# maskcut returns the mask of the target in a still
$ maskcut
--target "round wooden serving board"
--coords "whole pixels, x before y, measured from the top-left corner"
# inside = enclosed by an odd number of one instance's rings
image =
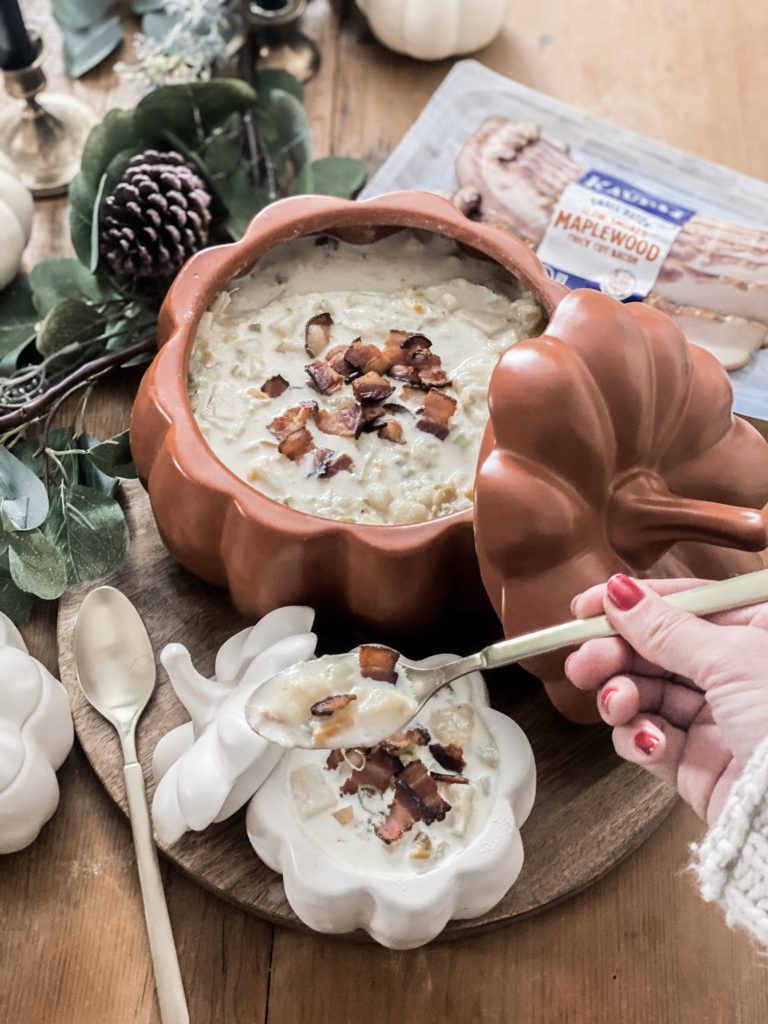
[[[511,715],[525,731],[534,749],[538,775],[537,797],[533,811],[523,830],[525,863],[518,881],[498,905],[479,919],[451,922],[443,937],[450,938],[493,927],[533,913],[584,889],[636,849],[662,821],[677,798],[673,791],[643,771],[619,760],[613,752],[609,731],[601,726],[573,726],[553,710],[539,685],[518,670],[489,678],[493,705]],[[132,540],[130,561],[108,581],[132,599],[143,617],[157,653],[171,640],[187,644],[197,667],[204,673],[212,672],[215,653],[223,641],[244,625],[224,594],[183,570],[165,550],[159,538],[145,491],[136,483],[125,486],[126,510]],[[159,846],[171,862],[202,885],[247,910],[283,925],[302,927],[286,901],[281,879],[258,860],[247,841],[243,812],[201,833],[190,832],[172,847]],[[127,813],[119,743],[115,732],[85,701],[77,681],[71,642],[77,610],[88,586],[69,592],[60,602],[58,633],[61,678],[71,697],[76,732],[89,760],[113,800]],[[161,735],[188,719],[158,661],[158,684],[138,729],[138,752],[152,798],[151,754]]]

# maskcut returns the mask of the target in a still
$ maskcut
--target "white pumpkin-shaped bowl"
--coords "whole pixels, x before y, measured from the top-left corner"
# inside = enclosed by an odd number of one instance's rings
[[[408,727],[422,726],[437,743],[458,742],[463,748],[467,785],[439,783],[441,793],[452,805],[444,819],[427,826],[417,822],[396,842],[387,845],[373,832],[373,822],[381,822],[390,798],[368,787],[352,796],[340,794],[339,781],[354,776],[356,752],[347,752],[347,760],[329,769],[327,750],[293,750],[286,753],[250,803],[246,819],[248,834],[256,853],[269,867],[282,874],[286,896],[294,912],[307,926],[324,933],[347,933],[361,928],[386,947],[401,949],[417,947],[435,938],[451,919],[473,918],[490,910],[516,881],[524,861],[520,829],[530,812],[535,794],[535,767],[531,748],[521,729],[506,716],[491,709],[483,676],[475,673],[438,692]],[[428,764],[432,750],[426,745],[413,748],[412,755],[442,774],[441,763]],[[418,663],[428,665],[452,660],[450,655],[438,655]]]
[[[0,151],[0,236],[2,243],[0,250],[0,289],[4,288],[16,276],[21,264],[22,255],[30,237],[32,225],[33,203],[31,194],[21,181],[15,167],[8,157]]]
[[[30,844],[55,811],[59,801],[59,788],[55,773],[70,751],[74,737],[68,696],[61,684],[35,659],[29,655],[19,632],[9,619],[0,612],[0,854],[14,853]]]
[[[153,757],[153,772],[157,785],[151,810],[156,833],[164,843],[175,843],[188,829],[199,831],[230,816],[248,801],[282,756],[282,749],[261,738],[250,729],[245,718],[245,705],[255,689],[277,673],[314,655],[316,636],[310,631],[315,614],[310,608],[295,606],[279,608],[263,617],[255,626],[246,628],[228,640],[217,653],[214,679],[207,679],[193,667],[188,650],[182,644],[170,644],[161,651],[161,659],[177,696],[190,714],[190,721],[170,731],[158,742]]]
[[[357,0],[358,6],[367,18],[373,33],[379,41],[391,49],[418,59],[431,61],[473,52],[487,46],[501,30],[510,0]]]

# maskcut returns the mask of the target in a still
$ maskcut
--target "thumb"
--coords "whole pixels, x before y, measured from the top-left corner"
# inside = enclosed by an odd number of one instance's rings
[[[604,601],[606,614],[613,627],[643,658],[669,672],[691,679],[703,688],[712,668],[722,659],[723,631],[726,627],[715,625],[687,612],[673,608],[647,585],[620,574],[612,577],[607,584]]]

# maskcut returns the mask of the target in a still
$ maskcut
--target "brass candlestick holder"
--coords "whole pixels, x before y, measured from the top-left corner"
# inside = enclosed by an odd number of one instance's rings
[[[79,170],[82,151],[89,133],[98,119],[90,107],[70,95],[46,93],[38,100],[46,85],[46,78],[42,67],[45,50],[42,38],[36,31],[30,29],[29,34],[35,48],[36,58],[26,67],[3,71],[6,90],[12,98],[23,101],[23,106],[12,104],[0,114],[0,147],[14,163],[23,182],[36,197],[52,196],[64,192]]]
[[[248,70],[259,71],[274,68],[287,70],[302,82],[306,82],[317,73],[320,63],[320,55],[317,47],[311,39],[297,29],[295,23],[305,12],[309,0],[244,0],[242,7],[246,25],[252,30],[244,59],[250,66]]]

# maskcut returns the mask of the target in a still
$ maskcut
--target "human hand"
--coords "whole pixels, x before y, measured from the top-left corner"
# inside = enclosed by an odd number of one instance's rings
[[[715,821],[731,786],[754,750],[768,735],[768,603],[713,615],[706,620],[672,608],[659,596],[701,585],[704,581],[692,579],[639,582],[620,575],[577,596],[571,605],[574,616],[585,617],[605,612],[620,637],[588,641],[566,660],[566,675],[580,689],[599,689],[598,706],[602,719],[613,727],[614,746],[619,756],[641,765],[673,785],[698,814],[709,822]]]

